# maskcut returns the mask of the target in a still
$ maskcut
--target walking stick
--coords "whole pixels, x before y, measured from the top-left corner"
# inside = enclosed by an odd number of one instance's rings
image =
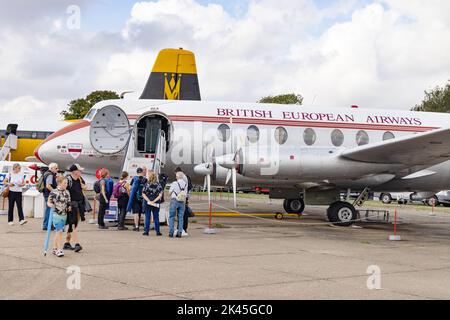
[[[48,250],[50,237],[52,229],[52,221],[53,215],[51,211],[48,219],[47,232],[44,245],[44,256],[46,256]]]

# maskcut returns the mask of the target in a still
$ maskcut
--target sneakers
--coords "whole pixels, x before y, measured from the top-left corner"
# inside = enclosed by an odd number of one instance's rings
[[[23,225],[27,223],[29,221],[25,220],[22,220],[18,223],[21,225]]]
[[[138,229],[140,228],[135,226],[133,229],[133,231],[139,232],[140,230]]]
[[[82,248],[80,244],[78,243],[77,243],[74,248],[74,252],[78,253],[79,252],[83,249]]]
[[[161,232],[157,232],[156,235],[158,236],[162,236],[162,233]]]
[[[57,248],[53,248],[52,250],[52,254],[55,255],[57,254],[58,250]]]
[[[67,241],[64,245],[63,249],[66,250],[75,250],[75,248],[71,246],[72,245],[68,242]]]
[[[167,235],[171,238],[173,238],[174,235],[172,234]]]
[[[124,226],[119,226],[118,229],[120,231],[128,230],[128,228]]]
[[[176,238],[181,238],[182,236],[182,234],[178,233],[177,232]]]
[[[13,226],[14,224],[14,222],[8,222],[9,227],[10,226]]]
[[[144,236],[149,236],[149,233],[148,232],[144,232],[143,235]]]
[[[55,254],[57,257],[64,257],[64,252],[61,250],[57,250]]]
[[[184,229],[181,235],[183,237],[187,237],[188,235],[188,234]]]
[[[108,226],[104,225],[100,225],[98,228],[102,230],[104,230],[109,229]]]

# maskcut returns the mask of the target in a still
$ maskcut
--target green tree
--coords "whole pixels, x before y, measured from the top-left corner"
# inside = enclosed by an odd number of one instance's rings
[[[413,111],[438,112],[443,112],[450,113],[450,79],[445,87],[436,86],[433,90],[429,91],[425,91],[425,97],[421,103],[412,108]]]
[[[286,104],[294,104],[301,105],[303,102],[303,97],[294,93],[290,93],[292,94],[284,94],[273,96],[267,96],[262,98],[257,102],[261,103],[265,103]]]
[[[64,120],[75,120],[84,118],[84,117],[95,104],[103,100],[118,99],[119,95],[115,92],[111,91],[94,91],[88,95],[84,98],[73,100],[68,104],[67,110],[62,111],[61,114],[64,118]]]

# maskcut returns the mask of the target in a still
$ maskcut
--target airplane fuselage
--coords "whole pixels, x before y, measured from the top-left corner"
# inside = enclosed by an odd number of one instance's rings
[[[437,191],[450,188],[450,162],[446,161],[434,166],[408,168],[404,165],[392,163],[364,163],[340,158],[339,154],[344,150],[429,131],[448,126],[450,115],[395,110],[342,108],[326,108],[286,105],[247,103],[151,100],[111,100],[98,103],[93,109],[98,110],[109,105],[117,106],[125,111],[137,137],[139,133],[136,124],[144,118],[163,117],[168,121],[167,135],[168,143],[166,162],[163,171],[169,174],[179,165],[196,183],[203,184],[204,177],[194,174],[194,168],[197,164],[209,161],[211,157],[233,154],[239,149],[244,150],[246,161],[252,157],[251,163],[244,163],[238,178],[239,185],[258,185],[276,188],[305,188],[316,185],[332,184],[340,188],[360,189],[368,186],[372,189]],[[45,163],[58,162],[61,167],[69,167],[74,161],[85,167],[87,173],[93,174],[101,167],[109,168],[114,176],[119,176],[124,160],[126,148],[112,155],[101,154],[93,148],[90,138],[90,123],[96,112],[92,112],[88,118],[54,133],[36,150],[36,156]],[[224,184],[228,169],[217,166],[213,176],[215,184]],[[402,179],[415,172],[426,169],[435,173],[411,179]],[[150,167],[151,152],[142,152],[141,157],[148,157]],[[145,136],[142,143],[148,143]],[[138,143],[135,138],[131,143]]]

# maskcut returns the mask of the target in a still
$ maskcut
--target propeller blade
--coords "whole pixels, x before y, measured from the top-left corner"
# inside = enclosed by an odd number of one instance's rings
[[[232,173],[231,170],[228,170],[227,173],[225,185],[226,184],[227,186],[231,178]]]
[[[203,188],[203,192],[205,192],[207,187],[207,176],[205,176]]]

